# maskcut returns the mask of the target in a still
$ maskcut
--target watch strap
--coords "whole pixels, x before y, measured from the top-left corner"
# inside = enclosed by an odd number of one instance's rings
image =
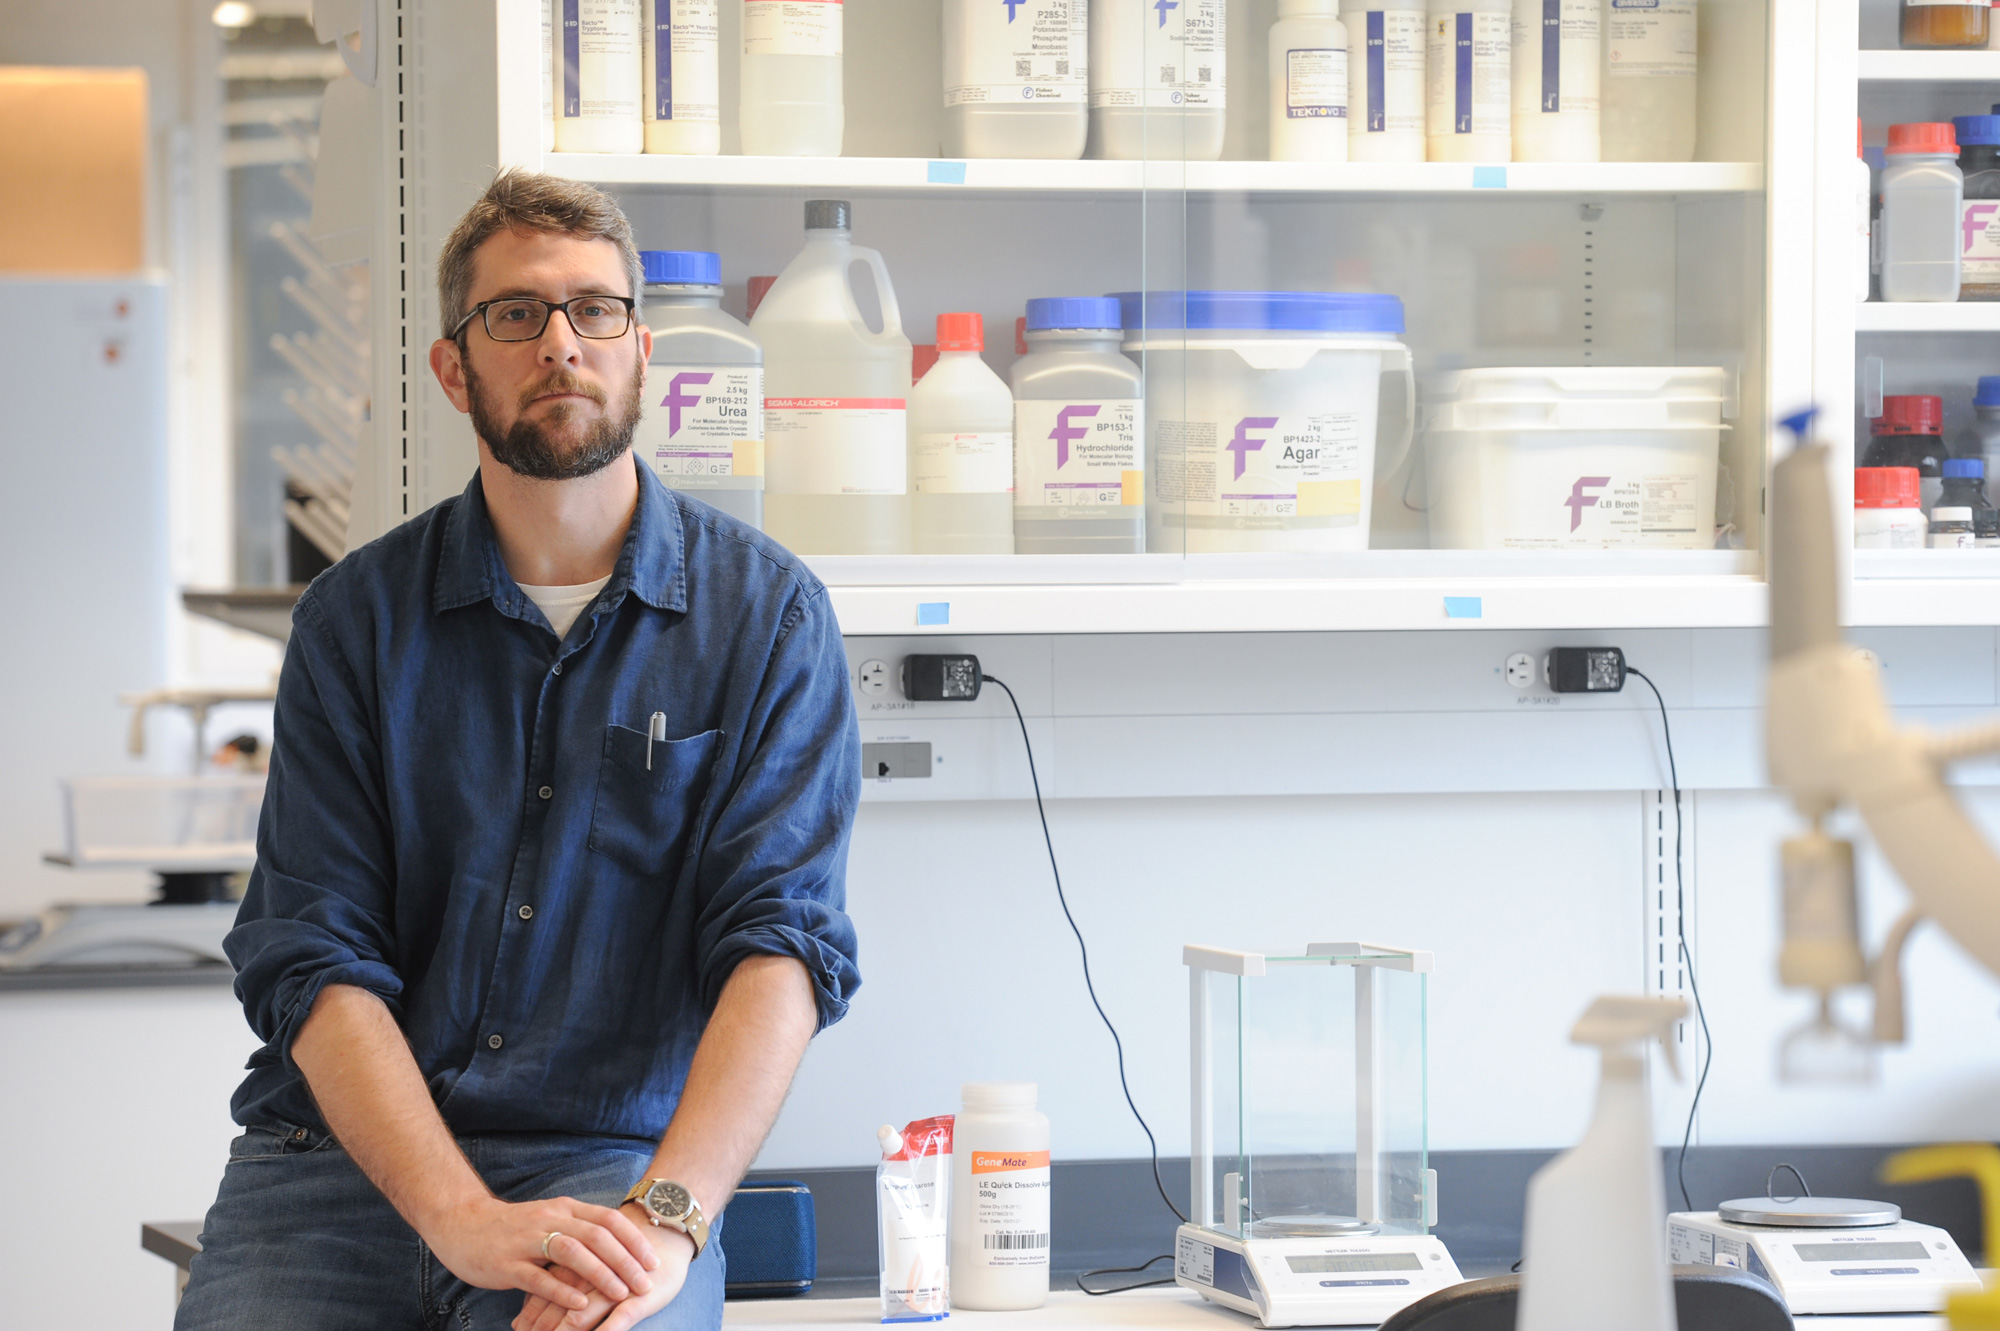
[[[647,1195],[657,1184],[676,1181],[657,1177],[650,1177],[639,1180],[630,1190],[620,1204],[637,1203],[645,1210],[653,1225],[677,1229],[686,1234],[693,1243],[697,1260],[705,1249],[709,1233],[709,1225],[691,1191],[678,1184],[688,1199],[688,1211],[679,1217],[661,1215],[648,1204]]]

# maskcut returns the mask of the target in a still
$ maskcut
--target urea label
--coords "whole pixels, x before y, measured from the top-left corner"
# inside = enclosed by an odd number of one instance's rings
[[[1301,48],[1286,51],[1286,118],[1292,119],[1345,118],[1347,114],[1348,74],[1348,52],[1343,48]]]
[[[1225,0],[1116,0],[1098,10],[1107,30],[1097,46],[1104,68],[1093,72],[1089,97],[1093,108],[1141,107],[1224,107],[1226,76],[1224,57]]]
[[[859,495],[906,494],[907,485],[906,401],[898,398],[767,398],[765,402],[766,462],[766,491],[775,494]]]
[[[971,1153],[972,1213],[979,1244],[973,1261],[988,1268],[1046,1267],[1049,1259],[1050,1154],[1047,1150],[1006,1152],[976,1150]]]
[[[970,493],[1009,493],[1013,483],[1012,434],[1004,432],[926,432],[913,435],[910,464],[910,491],[919,494]]]
[[[1697,66],[1697,21],[1695,0],[1608,0],[1604,13],[1605,67],[1611,75],[1631,77],[1695,77]]]
[[[785,55],[842,56],[843,52],[843,0],[745,0],[742,13],[743,55]]]
[[[1322,412],[1240,417],[1223,421],[1165,422],[1156,429],[1157,495],[1162,504],[1181,509],[1189,526],[1236,527],[1283,523],[1288,528],[1330,528],[1358,526],[1362,507],[1364,441],[1358,412]]]
[[[1087,101],[1088,0],[961,0],[952,13],[960,26],[956,45],[948,45],[943,105],[1081,103]]]
[[[1142,403],[1136,400],[1079,400],[1017,400],[1015,407],[1015,507],[1037,508],[1080,516],[1119,516],[1119,509],[1143,506]]]
[[[762,368],[755,366],[675,365],[654,363],[648,366],[648,405],[633,434],[633,449],[667,485],[685,489],[761,489],[764,470]]]

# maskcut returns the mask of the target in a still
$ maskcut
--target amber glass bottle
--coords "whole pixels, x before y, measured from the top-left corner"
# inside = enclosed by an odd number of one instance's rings
[[[1901,0],[1901,46],[1907,49],[1982,48],[1987,45],[1991,18],[1990,0]]]

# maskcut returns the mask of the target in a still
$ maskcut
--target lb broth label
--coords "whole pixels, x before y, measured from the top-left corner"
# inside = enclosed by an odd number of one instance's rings
[[[1225,421],[1166,422],[1156,429],[1157,497],[1170,513],[1183,512],[1188,525],[1235,527],[1283,523],[1288,527],[1340,527],[1360,524],[1365,464],[1372,460],[1359,413],[1325,413],[1242,416]]]
[[[974,1225],[979,1241],[974,1261],[989,1268],[1046,1267],[1049,1259],[1050,1152],[1043,1150],[1016,1152],[972,1151],[970,1163]]]
[[[1513,517],[1513,531],[1504,531],[1498,543],[1502,548],[1541,549],[1643,547],[1703,548],[1712,542],[1712,522],[1704,523],[1701,513],[1701,478],[1694,473],[1616,474],[1609,471],[1586,475],[1571,475],[1522,467],[1516,470],[1505,511]]]
[[[1144,503],[1144,477],[1141,444],[1142,404],[1136,400],[1055,400],[1018,400],[1015,405],[1014,483],[1017,508],[1035,508],[1054,516],[1124,516]]]
[[[648,365],[647,404],[633,435],[633,449],[668,486],[690,490],[757,490],[764,487],[764,421],[761,367],[670,365]]]
[[[765,399],[766,491],[773,494],[878,495],[907,493],[906,401],[899,398],[769,398]]]

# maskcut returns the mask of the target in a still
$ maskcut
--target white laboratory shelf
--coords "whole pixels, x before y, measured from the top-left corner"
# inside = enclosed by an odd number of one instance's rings
[[[1855,551],[1847,617],[1850,623],[1881,626],[1987,626],[2000,624],[2000,550],[1946,551]]]
[[[718,190],[761,189],[1103,193],[1188,190],[1201,193],[1418,195],[1487,193],[1676,195],[1749,192],[1763,188],[1764,167],[1754,162],[1549,164],[1367,163],[1055,161],[998,159],[969,160],[869,157],[815,158],[547,153],[542,168],[551,174],[600,184]]]
[[[2000,332],[2000,302],[1887,302],[1871,301],[1855,305],[1855,324],[1857,332]]]
[[[1858,76],[1862,82],[1938,82],[1955,83],[2000,82],[2000,51],[1984,50],[1864,50],[1859,53]]]

